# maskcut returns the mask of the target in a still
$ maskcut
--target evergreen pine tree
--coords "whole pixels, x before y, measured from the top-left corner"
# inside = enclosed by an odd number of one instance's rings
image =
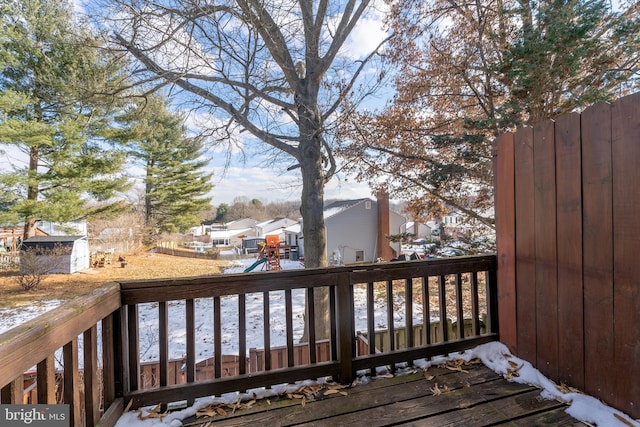
[[[127,188],[127,179],[119,175],[124,159],[123,154],[111,149],[100,136],[111,119],[113,100],[95,94],[108,92],[108,88],[121,85],[122,64],[96,47],[98,40],[71,18],[71,4],[50,0],[29,0],[21,2],[3,2],[0,6],[0,21],[4,35],[0,41],[0,145],[25,160],[12,162],[11,168],[0,173],[0,193],[15,195],[6,202],[8,210],[25,220],[24,238],[34,235],[36,221],[43,220],[63,222],[82,218],[123,207],[121,203],[113,202],[113,197]],[[89,199],[101,202],[90,207],[86,204]]]
[[[154,227],[163,232],[185,232],[191,227],[199,224],[201,220],[200,215],[210,207],[211,198],[206,196],[214,186],[210,183],[212,174],[205,171],[208,161],[202,157],[203,143],[198,137],[186,137],[182,117],[168,110],[167,102],[159,96],[152,96],[143,104],[119,118],[125,127],[118,134],[118,138],[130,146],[129,154],[141,162],[145,170],[145,226]]]

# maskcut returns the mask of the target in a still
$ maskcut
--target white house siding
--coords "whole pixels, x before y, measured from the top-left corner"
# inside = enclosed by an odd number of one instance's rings
[[[372,262],[376,260],[377,252],[377,208],[375,202],[367,203],[363,201],[355,205],[325,219],[325,224],[327,232],[327,255],[330,260],[337,249],[341,258],[341,262],[346,264],[358,262]],[[356,257],[362,253],[362,259]],[[370,205],[370,209],[365,208]]]

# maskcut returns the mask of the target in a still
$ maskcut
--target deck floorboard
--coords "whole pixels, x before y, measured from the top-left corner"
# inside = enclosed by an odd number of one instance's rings
[[[391,378],[375,379],[368,383],[345,389],[346,396],[337,393],[304,402],[284,396],[260,400],[252,406],[234,411],[227,411],[225,416],[193,418],[184,421],[184,426],[197,427],[247,426],[353,426],[369,427],[398,425],[407,426],[582,426],[587,426],[565,413],[566,405],[559,402],[541,399],[539,390],[534,387],[508,381],[482,365],[463,366],[463,371],[456,371],[435,366],[428,370]]]

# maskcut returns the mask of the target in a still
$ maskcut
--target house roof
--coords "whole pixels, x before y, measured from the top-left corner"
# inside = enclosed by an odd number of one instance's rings
[[[71,236],[63,235],[65,236],[35,236],[28,239],[22,243],[55,243],[72,242],[83,239],[86,239],[86,236],[81,235]]]
[[[251,228],[245,228],[243,229],[221,230],[216,230],[209,233],[212,239],[222,239],[229,238],[243,234],[248,232],[252,230]]]
[[[332,203],[325,207],[323,212],[324,218],[328,218],[354,206],[367,200],[372,200],[369,198],[363,198],[359,199],[347,200],[337,201]]]

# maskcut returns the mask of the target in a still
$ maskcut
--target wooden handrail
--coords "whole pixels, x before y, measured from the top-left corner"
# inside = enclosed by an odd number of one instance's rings
[[[70,425],[94,427],[101,419],[101,408],[107,409],[115,401],[116,375],[113,356],[103,358],[103,377],[98,376],[98,342],[97,324],[103,324],[103,349],[105,355],[114,354],[114,337],[111,333],[112,313],[120,309],[121,304],[119,283],[108,283],[90,292],[65,303],[58,307],[18,326],[0,335],[0,386],[2,390],[1,403],[24,403],[24,372],[36,365],[36,380],[33,384],[36,389],[37,402],[46,404],[65,403],[70,405]],[[62,347],[63,366],[61,375],[62,391],[62,402],[58,402],[56,394],[56,370],[54,355]],[[81,333],[83,337],[83,353],[79,354],[78,337]],[[84,363],[84,374],[80,380],[79,355]]]
[[[45,359],[55,351],[76,338],[90,327],[96,324],[120,307],[120,289],[118,283],[108,283],[81,296],[75,298],[46,313],[13,328],[0,335],[0,382],[3,386],[10,380],[18,376]]]

